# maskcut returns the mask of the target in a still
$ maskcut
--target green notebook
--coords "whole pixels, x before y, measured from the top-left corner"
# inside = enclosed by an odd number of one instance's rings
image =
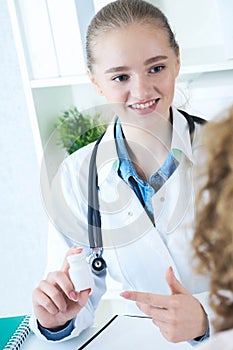
[[[4,350],[9,349],[14,350],[18,350],[22,344],[29,334],[30,332],[29,322],[30,316],[26,315],[21,315],[23,316],[18,316],[6,317],[0,318],[0,350]]]

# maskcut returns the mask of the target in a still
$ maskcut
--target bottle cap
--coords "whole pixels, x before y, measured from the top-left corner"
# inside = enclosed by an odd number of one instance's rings
[[[67,260],[69,263],[70,264],[74,263],[78,262],[77,263],[84,259],[85,259],[85,254],[82,252],[77,254],[72,254],[68,256],[67,255]]]

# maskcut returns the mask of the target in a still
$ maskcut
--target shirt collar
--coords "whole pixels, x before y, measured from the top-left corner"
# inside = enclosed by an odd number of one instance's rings
[[[186,155],[187,158],[192,162],[194,162],[191,140],[190,136],[188,123],[186,119],[179,111],[172,107],[173,117],[173,130],[172,137],[171,150],[174,157],[178,160],[179,160],[180,151],[181,152]]]
[[[129,177],[132,176],[137,177],[137,173],[133,165],[129,155],[128,152],[125,142],[125,140],[121,126],[119,119],[116,122],[116,146],[119,159],[117,172],[119,169],[121,173],[121,177],[127,181],[128,181]]]
[[[100,183],[106,179],[110,171],[114,170],[115,173],[119,168],[119,160],[118,153],[114,136],[115,128],[115,124],[118,118],[114,116],[114,118],[108,127],[104,136],[99,145],[96,161],[98,171],[99,183]],[[173,130],[171,147],[171,151],[174,157],[179,161],[182,153],[192,162],[194,161],[188,123],[185,117],[178,111],[172,106],[173,120]],[[126,153],[122,153],[126,156],[129,155],[125,146]]]
[[[182,153],[185,154],[188,159],[193,162],[193,154],[190,135],[188,123],[185,117],[175,108],[172,107],[173,127],[171,147],[171,152],[174,157],[177,161],[181,161],[180,160]],[[117,145],[117,151],[120,158],[124,159],[128,159],[132,168],[132,165],[125,143],[124,137],[120,123],[117,118],[116,131]]]

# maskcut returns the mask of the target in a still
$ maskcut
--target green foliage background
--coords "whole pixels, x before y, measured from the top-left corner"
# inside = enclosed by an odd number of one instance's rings
[[[77,107],[73,107],[65,111],[64,111],[62,115],[58,117],[58,121],[55,125],[58,133],[58,143],[70,154],[71,154],[82,147],[92,142],[97,140],[103,133],[107,127],[107,123],[101,120],[101,115],[99,114],[91,115],[87,114],[83,114],[78,111]]]

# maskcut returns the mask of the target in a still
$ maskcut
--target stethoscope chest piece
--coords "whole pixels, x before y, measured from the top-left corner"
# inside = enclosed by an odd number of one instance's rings
[[[93,271],[95,274],[99,274],[103,272],[106,268],[107,267],[106,264],[105,260],[101,257],[99,256],[100,257],[96,257],[92,259],[91,263],[91,267]]]

